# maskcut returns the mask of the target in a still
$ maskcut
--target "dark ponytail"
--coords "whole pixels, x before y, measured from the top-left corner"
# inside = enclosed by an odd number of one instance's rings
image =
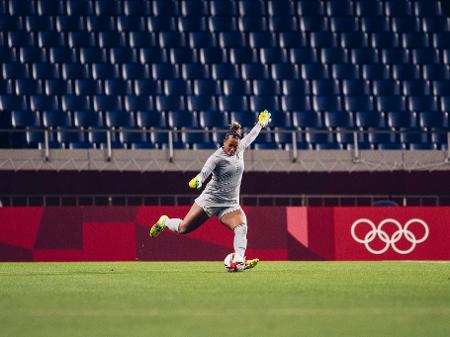
[[[225,140],[228,139],[229,136],[236,137],[239,139],[243,138],[242,137],[242,128],[240,124],[236,122],[233,122],[230,127],[225,136]]]

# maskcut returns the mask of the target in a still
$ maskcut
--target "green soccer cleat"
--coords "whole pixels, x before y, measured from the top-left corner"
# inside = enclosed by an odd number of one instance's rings
[[[152,226],[150,230],[150,237],[154,238],[158,236],[165,228],[165,222],[168,218],[168,216],[164,215],[162,215],[157,222],[157,223]]]
[[[244,270],[251,269],[255,267],[258,263],[260,261],[257,257],[256,259],[248,260],[245,261],[245,265]]]

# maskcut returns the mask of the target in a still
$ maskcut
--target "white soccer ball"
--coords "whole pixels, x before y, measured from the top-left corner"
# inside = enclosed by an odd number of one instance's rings
[[[233,252],[229,254],[225,257],[224,262],[225,269],[229,272],[239,272],[244,270],[245,264],[245,258],[238,254]]]

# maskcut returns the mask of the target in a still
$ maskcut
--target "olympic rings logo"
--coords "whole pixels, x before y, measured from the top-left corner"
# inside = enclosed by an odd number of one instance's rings
[[[429,229],[427,223],[420,219],[415,218],[408,221],[403,227],[397,220],[390,218],[381,221],[377,226],[369,219],[362,218],[355,221],[352,225],[351,230],[351,234],[354,240],[364,245],[369,252],[373,254],[384,254],[390,247],[399,254],[409,254],[415,249],[417,245],[425,241],[429,234]],[[355,232],[357,227],[362,223],[368,224],[371,228],[363,238],[357,236]],[[420,224],[424,229],[424,233],[421,238],[417,238],[416,235],[408,228],[415,223]],[[390,236],[382,229],[387,223],[394,224],[398,229]],[[370,244],[374,241],[377,236],[381,241],[385,243],[384,247],[378,250],[371,247]],[[396,244],[404,237],[412,245],[407,249],[400,249]]]

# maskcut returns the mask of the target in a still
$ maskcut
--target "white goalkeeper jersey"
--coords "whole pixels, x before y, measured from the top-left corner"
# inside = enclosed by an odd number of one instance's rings
[[[241,139],[235,155],[231,156],[226,154],[222,147],[217,150],[209,157],[198,176],[203,183],[212,173],[211,179],[202,193],[199,198],[213,207],[215,206],[220,207],[234,206],[239,204],[239,200],[240,186],[244,169],[244,159],[243,157],[245,149],[255,140],[261,130],[261,126],[257,123],[248,134]]]

